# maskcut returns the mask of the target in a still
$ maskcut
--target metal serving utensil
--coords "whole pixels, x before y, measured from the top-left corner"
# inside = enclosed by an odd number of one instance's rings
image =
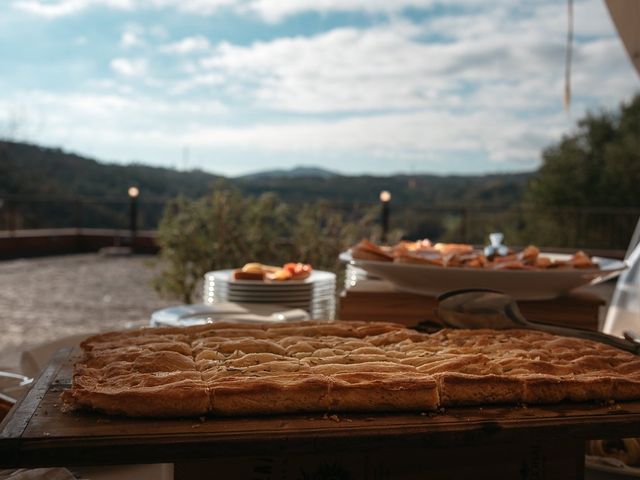
[[[623,339],[595,331],[544,324],[528,321],[521,313],[515,301],[512,297],[501,292],[483,289],[464,289],[445,293],[438,298],[439,302],[435,312],[438,318],[446,327],[472,329],[485,328],[498,329],[525,328],[543,331],[559,335],[586,339],[606,344],[636,354],[640,354],[640,343],[628,338]]]

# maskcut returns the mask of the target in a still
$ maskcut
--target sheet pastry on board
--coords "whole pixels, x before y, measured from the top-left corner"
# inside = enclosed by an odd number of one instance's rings
[[[372,322],[307,322],[259,325],[223,322],[184,328],[149,328],[136,331],[113,332],[90,337],[81,344],[82,353],[75,363],[72,388],[63,393],[64,409],[91,408],[105,413],[138,417],[153,416],[164,417],[358,411],[426,411],[448,406],[505,403],[539,404],[573,401],[640,399],[640,359],[634,355],[600,343],[529,330],[479,330],[445,329],[432,334],[420,333],[397,324]]]

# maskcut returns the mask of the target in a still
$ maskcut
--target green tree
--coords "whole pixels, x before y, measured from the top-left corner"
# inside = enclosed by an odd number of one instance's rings
[[[160,258],[163,269],[153,284],[161,293],[180,297],[185,303],[190,303],[201,280],[207,271],[236,267],[249,261],[280,262],[287,255],[278,249],[277,243],[283,232],[282,228],[286,223],[284,215],[285,210],[274,195],[265,194],[254,200],[245,199],[237,190],[219,183],[212,194],[199,200],[190,200],[180,197],[167,206],[158,228],[158,242],[161,247]]]
[[[606,207],[640,207],[640,93],[627,103],[623,103],[617,111],[602,111],[598,113],[589,113],[578,122],[576,131],[563,137],[560,142],[545,149],[542,156],[543,163],[535,177],[529,182],[524,198],[530,210],[526,217],[526,226],[522,235],[543,245],[570,246],[599,245],[605,248],[625,248],[636,219],[633,215],[614,219]],[[610,231],[619,232],[614,245],[601,245],[605,237],[611,237]]]

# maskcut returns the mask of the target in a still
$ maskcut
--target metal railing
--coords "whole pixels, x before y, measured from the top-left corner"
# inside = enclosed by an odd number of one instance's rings
[[[509,244],[533,243],[543,246],[605,250],[625,250],[640,215],[640,208],[586,207],[549,207],[542,209],[528,205],[406,205],[390,203],[388,213],[389,229],[403,232],[405,238],[429,238],[433,240],[479,244],[486,243],[487,235],[493,231],[503,231]],[[131,224],[131,199],[127,197],[100,197],[4,196],[0,202],[0,232],[8,233],[18,230],[30,229],[75,228],[129,229]],[[136,227],[141,230],[155,230],[170,198],[141,196],[136,199]],[[382,213],[381,205],[376,203],[360,204],[329,202],[329,207],[341,213],[346,221],[356,221],[366,215],[376,217],[378,211]]]

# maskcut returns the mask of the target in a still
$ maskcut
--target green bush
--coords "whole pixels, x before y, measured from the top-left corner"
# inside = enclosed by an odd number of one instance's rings
[[[299,205],[283,203],[275,193],[265,193],[257,197],[243,197],[238,190],[219,185],[210,196],[197,200],[189,200],[183,197],[177,198],[167,206],[158,228],[158,243],[161,248],[160,255],[161,272],[154,280],[154,286],[162,295],[179,298],[186,303],[191,303],[202,278],[207,271],[239,267],[249,262],[279,265],[292,261],[310,263],[316,269],[332,271],[340,275],[341,266],[337,255],[364,237],[379,240],[381,232],[376,208],[369,208],[359,213],[339,211],[323,201]],[[398,230],[389,234],[390,241],[397,241],[402,234]]]

